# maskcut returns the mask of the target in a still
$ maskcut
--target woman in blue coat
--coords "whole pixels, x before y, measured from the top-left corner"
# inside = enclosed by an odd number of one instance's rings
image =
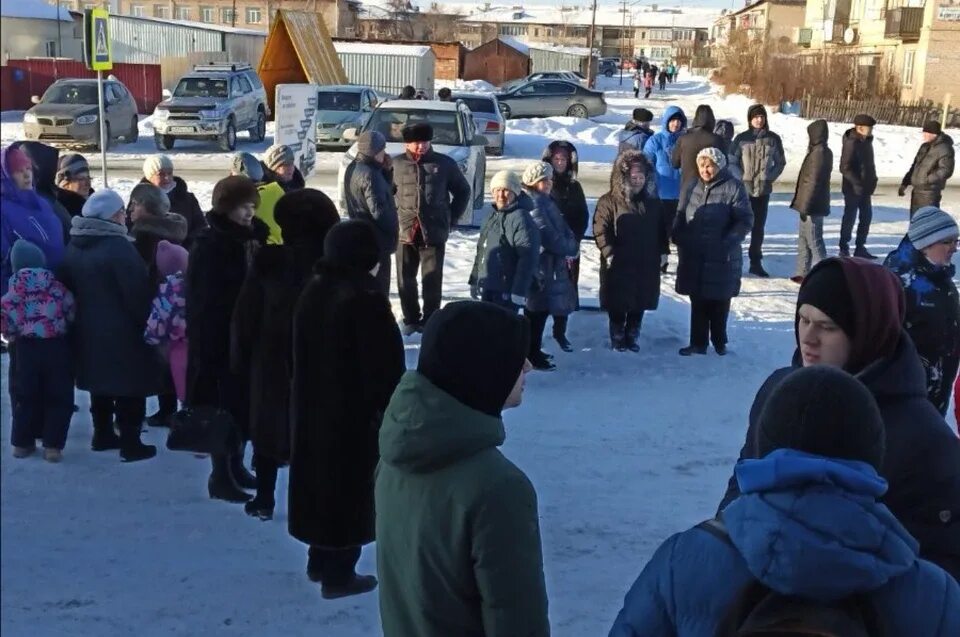
[[[712,341],[718,355],[726,355],[728,319],[731,299],[739,294],[742,275],[742,242],[752,227],[753,217],[748,196],[743,184],[728,172],[726,155],[718,148],[706,148],[697,155],[699,178],[685,191],[673,229],[673,241],[678,247],[679,261],[675,291],[691,298],[690,345],[680,350],[680,355],[706,354],[708,339]]]
[[[703,524],[671,537],[656,552],[626,596],[625,602],[610,632],[610,637],[709,637],[752,622],[756,634],[767,634],[748,598],[770,603],[790,597],[805,601],[804,624],[826,616],[825,604],[859,602],[861,622],[872,636],[868,623],[881,626],[883,635],[960,636],[960,588],[954,579],[939,567],[918,557],[918,544],[880,500],[888,485],[876,472],[884,457],[884,426],[875,399],[859,381],[839,369],[816,365],[794,373],[773,392],[762,416],[758,440],[763,450],[761,459],[740,461],[735,472],[742,494],[724,510],[718,524],[708,530]]]
[[[678,140],[686,132],[687,118],[678,106],[669,106],[665,110],[661,119],[661,128],[644,143],[643,152],[654,168],[656,184],[664,222],[664,241],[668,247],[668,253],[662,256],[661,271],[666,274],[667,257],[669,253],[669,233],[677,213],[681,190],[681,169],[673,167],[671,158]]]

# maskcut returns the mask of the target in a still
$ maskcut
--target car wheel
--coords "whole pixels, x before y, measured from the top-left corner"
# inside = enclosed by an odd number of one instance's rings
[[[154,135],[155,144],[158,150],[169,150],[173,148],[175,143],[175,137],[168,135]]]
[[[579,104],[575,104],[567,109],[567,115],[571,117],[580,118],[588,118],[588,112],[585,106]]]
[[[263,110],[258,110],[257,122],[256,122],[255,126],[248,131],[252,141],[258,143],[264,141],[266,134],[266,117]]]
[[[125,136],[125,141],[128,143],[136,143],[139,138],[138,119],[135,115],[132,119],[131,128]]]
[[[494,147],[490,148],[487,152],[488,155],[498,157],[503,155],[504,151],[503,146],[499,147]]]
[[[225,132],[219,136],[218,141],[219,146],[222,151],[227,152],[235,150],[236,146],[236,134],[237,136],[235,125],[232,117],[228,122]]]

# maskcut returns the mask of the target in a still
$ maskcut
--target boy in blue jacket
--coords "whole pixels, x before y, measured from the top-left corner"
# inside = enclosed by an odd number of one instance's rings
[[[655,133],[646,141],[642,150],[654,169],[656,185],[661,203],[661,209],[664,220],[664,239],[669,251],[669,236],[679,204],[681,184],[681,170],[673,166],[671,158],[677,142],[686,130],[687,119],[682,109],[676,106],[668,106],[661,117],[661,129]],[[668,253],[661,258],[661,272],[666,274]]]

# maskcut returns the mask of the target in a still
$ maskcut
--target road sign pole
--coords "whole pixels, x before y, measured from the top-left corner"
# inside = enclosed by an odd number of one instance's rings
[[[98,90],[98,96],[100,143],[101,165],[102,178],[104,187],[108,187],[106,150],[108,141],[107,136],[105,116],[104,85],[102,71],[97,70]]]

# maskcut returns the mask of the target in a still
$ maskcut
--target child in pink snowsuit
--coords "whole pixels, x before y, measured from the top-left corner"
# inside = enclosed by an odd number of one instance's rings
[[[157,246],[155,259],[158,273],[162,278],[157,295],[153,301],[144,336],[145,340],[148,344],[160,346],[169,364],[178,400],[182,402],[185,398],[188,343],[186,325],[186,309],[184,275],[187,268],[188,256],[186,249],[162,239]]]

